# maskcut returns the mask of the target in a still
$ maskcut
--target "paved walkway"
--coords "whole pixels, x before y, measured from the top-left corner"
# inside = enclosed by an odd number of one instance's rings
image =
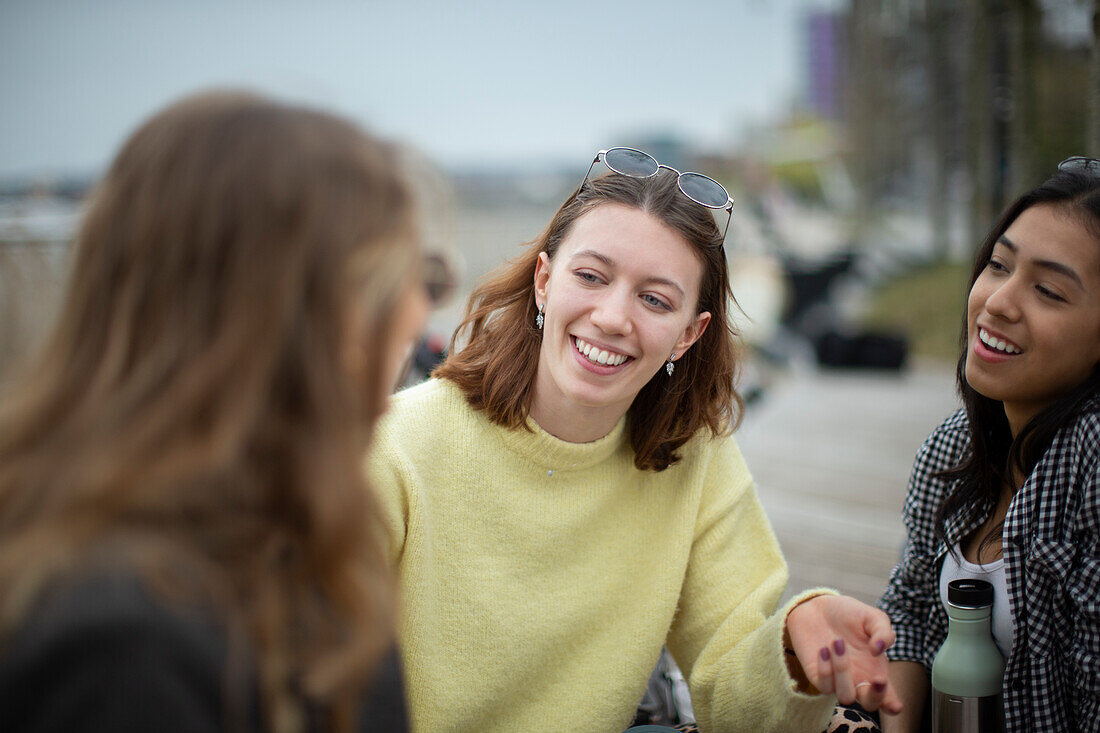
[[[929,432],[958,406],[952,370],[945,366],[919,365],[899,375],[859,371],[795,371],[774,380],[763,397],[750,407],[737,437],[790,566],[791,576],[788,595],[812,586],[829,586],[871,603],[877,599],[896,560],[904,538],[900,512],[915,451]]]

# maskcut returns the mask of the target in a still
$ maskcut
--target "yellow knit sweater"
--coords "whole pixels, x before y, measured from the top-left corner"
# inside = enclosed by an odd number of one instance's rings
[[[697,438],[682,448],[682,462],[660,473],[635,469],[623,419],[608,436],[586,445],[562,442],[531,423],[533,431],[503,429],[469,407],[454,384],[435,379],[397,395],[379,430],[367,465],[392,535],[390,550],[399,575],[403,606],[399,628],[413,725],[417,733],[577,731],[616,733],[628,726],[662,644],[667,644],[689,681],[695,711],[702,731],[821,731],[833,706],[830,697],[801,695],[788,675],[782,650],[782,619],[800,596],[775,613],[787,579],[786,566],[734,439]]]

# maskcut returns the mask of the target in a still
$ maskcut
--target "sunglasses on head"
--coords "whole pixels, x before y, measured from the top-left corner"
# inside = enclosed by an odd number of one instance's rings
[[[618,174],[644,179],[654,177],[662,168],[676,174],[678,189],[689,199],[709,209],[728,211],[726,226],[723,230],[722,237],[723,243],[731,220],[734,201],[725,188],[714,179],[696,172],[681,172],[669,166],[659,163],[650,155],[642,151],[627,147],[617,147],[599,151],[594,158],[578,190],[582,189],[589,179],[593,166],[601,160],[607,168]]]
[[[1058,170],[1065,171],[1083,172],[1093,175],[1100,175],[1100,160],[1085,156],[1071,156],[1058,164]]]
[[[423,256],[421,267],[421,278],[423,287],[432,307],[439,307],[446,304],[454,294],[457,288],[457,278],[451,263],[443,254],[431,252]]]

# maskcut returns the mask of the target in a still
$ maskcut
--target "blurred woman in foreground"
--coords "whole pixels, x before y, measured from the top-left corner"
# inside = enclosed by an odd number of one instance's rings
[[[405,714],[392,638],[393,587],[382,557],[374,507],[361,474],[361,455],[393,384],[408,343],[422,325],[426,309],[410,196],[391,149],[336,117],[243,94],[213,93],[186,99],[161,112],[131,135],[95,192],[78,237],[70,285],[59,318],[36,363],[9,387],[0,424],[0,701],[5,730],[64,731],[87,730],[405,730]]]

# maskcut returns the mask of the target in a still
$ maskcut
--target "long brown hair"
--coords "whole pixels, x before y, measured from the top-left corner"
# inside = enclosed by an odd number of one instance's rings
[[[347,367],[349,346],[381,353],[400,293],[420,262],[408,189],[396,172],[394,151],[336,117],[243,94],[217,91],[177,102],[141,126],[126,142],[93,196],[77,240],[71,279],[58,320],[32,368],[9,385],[0,426],[0,630],[11,632],[46,586],[106,546],[163,592],[214,601],[250,643],[268,728],[290,731],[302,722],[298,692],[331,710],[336,727],[348,730],[356,698],[391,638],[393,588],[381,554],[379,528],[361,473],[361,452],[389,391],[380,368],[356,376]]]
[[[457,383],[474,409],[483,410],[493,422],[509,428],[525,427],[532,400],[542,334],[535,326],[534,271],[540,253],[545,251],[552,261],[576,220],[598,206],[613,203],[639,209],[659,219],[683,237],[704,266],[697,312],[710,311],[711,323],[696,343],[679,360],[671,378],[661,371],[642,388],[629,409],[629,431],[638,469],[660,471],[679,460],[676,450],[704,427],[714,435],[734,430],[740,419],[743,403],[734,386],[737,367],[737,337],[728,313],[733,300],[721,232],[709,211],[680,193],[674,176],[663,174],[647,179],[611,174],[590,181],[566,200],[543,233],[533,241],[526,252],[491,275],[471,293],[464,319],[451,341],[451,356],[433,374]]]

